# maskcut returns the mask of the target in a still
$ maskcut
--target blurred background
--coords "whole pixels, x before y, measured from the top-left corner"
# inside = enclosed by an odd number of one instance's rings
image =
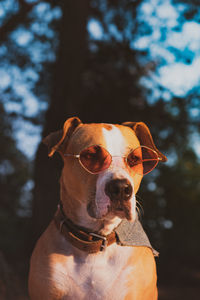
[[[138,193],[138,200],[142,206],[141,217],[144,226],[154,247],[161,253],[157,260],[160,300],[199,299],[200,289],[200,180],[200,88],[200,8],[198,0],[61,0],[54,1],[17,0],[0,0],[0,182],[0,300],[27,299],[27,278],[30,256],[34,243],[46,227],[52,217],[59,199],[59,187],[58,183],[62,162],[57,153],[51,160],[47,156],[47,149],[41,143],[42,137],[61,128],[67,118],[75,115],[80,117],[83,122],[106,122],[119,123],[125,121],[143,121],[149,126],[158,149],[168,156],[168,162],[157,167],[152,173],[145,177]]]

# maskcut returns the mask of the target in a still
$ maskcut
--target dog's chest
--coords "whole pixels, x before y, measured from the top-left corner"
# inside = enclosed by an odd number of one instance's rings
[[[103,299],[108,300],[112,299],[119,300],[124,298],[127,288],[127,279],[132,269],[127,263],[132,251],[131,247],[123,247],[116,245],[112,245],[104,252],[100,252],[94,255],[80,256],[72,256],[67,259],[65,263],[61,265],[57,265],[54,274],[59,288],[64,288],[65,290],[66,299]]]

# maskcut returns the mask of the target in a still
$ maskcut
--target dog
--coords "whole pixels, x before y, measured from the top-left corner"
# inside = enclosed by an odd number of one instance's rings
[[[57,150],[63,159],[64,165],[60,180],[60,202],[54,218],[46,230],[37,242],[31,258],[29,276],[29,292],[31,300],[56,300],[67,299],[80,300],[85,299],[98,300],[108,300],[112,299],[119,300],[157,300],[157,276],[154,256],[155,252],[152,248],[148,239],[139,222],[136,209],[136,194],[138,190],[143,176],[151,171],[159,161],[165,162],[167,158],[157,149],[147,126],[142,122],[127,122],[117,125],[100,123],[96,124],[83,124],[77,116],[66,120],[62,129],[47,136],[43,141],[48,147],[48,154],[50,158]]]

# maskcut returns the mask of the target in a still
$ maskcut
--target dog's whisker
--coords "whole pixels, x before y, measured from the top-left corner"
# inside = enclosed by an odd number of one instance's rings
[[[142,212],[144,215],[144,210],[141,203],[140,202],[136,200],[136,206],[138,203],[139,208]]]
[[[140,220],[140,216],[141,217],[139,208],[136,206],[136,210],[139,218]]]
[[[143,201],[143,200],[137,193],[136,198],[137,200],[137,198],[142,201]]]
[[[137,200],[136,201],[136,209],[138,213],[139,218],[141,218],[144,214],[144,210],[141,203]]]

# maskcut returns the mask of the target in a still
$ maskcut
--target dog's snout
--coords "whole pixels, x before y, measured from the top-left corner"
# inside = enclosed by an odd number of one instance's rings
[[[130,199],[131,196],[133,191],[131,183],[126,179],[113,179],[106,184],[105,188],[105,192],[107,196],[112,200],[110,201],[121,201]]]

